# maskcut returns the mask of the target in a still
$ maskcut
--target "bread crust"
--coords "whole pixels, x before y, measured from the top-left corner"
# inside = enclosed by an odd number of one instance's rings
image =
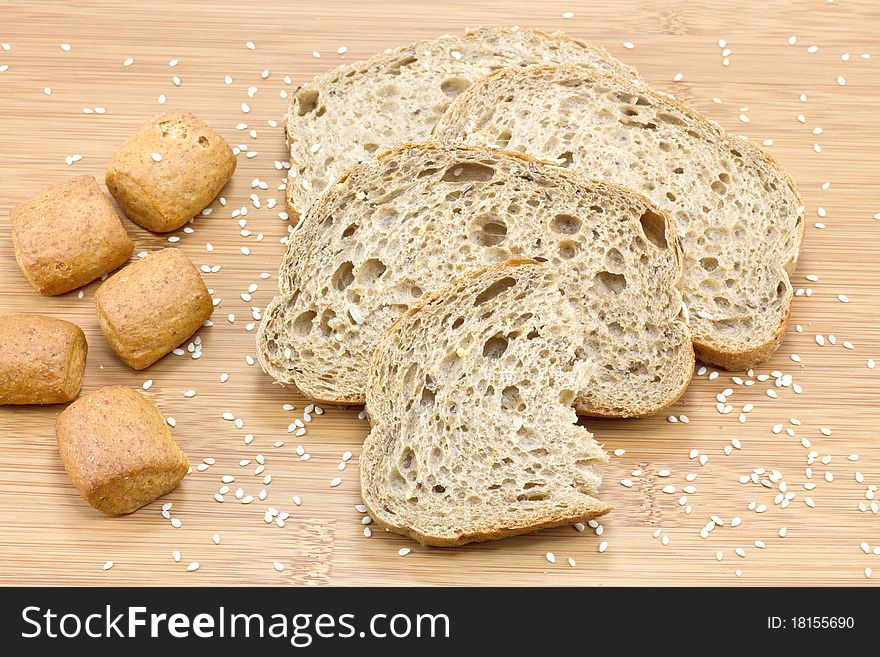
[[[174,111],[160,114],[138,128],[134,134],[119,147],[112,157],[105,175],[106,185],[122,209],[133,222],[151,231],[161,233],[177,230],[201,211],[218,195],[236,169],[236,159],[226,140],[203,121],[189,112]],[[153,153],[162,157],[158,162],[154,160]]]
[[[33,197],[21,203],[11,210],[12,237],[16,261],[25,277],[34,289],[44,295],[60,295],[83,286],[123,265],[132,254],[133,244],[109,200],[101,191],[93,176],[84,175],[44,188]]]
[[[56,438],[60,456],[72,484],[84,499],[95,508],[108,515],[119,515],[131,513],[174,489],[187,473],[189,466],[188,459],[173,440],[166,422],[155,406],[134,389],[124,386],[111,386],[96,390],[72,404],[59,415],[56,422]]]
[[[0,405],[11,405],[56,404],[69,402],[76,398],[81,388],[88,349],[88,344],[82,330],[76,325],[66,321],[46,316],[24,315],[0,316]]]
[[[198,271],[186,255],[174,248],[166,248],[128,266],[103,283],[95,295],[96,311],[101,329],[110,345],[122,361],[134,369],[141,370],[151,365],[194,334],[213,313],[213,302]]]
[[[769,359],[778,347],[784,334],[792,300],[790,277],[795,270],[804,236],[803,200],[792,178],[769,153],[747,139],[727,133],[715,122],[710,120],[691,107],[669,95],[653,89],[636,80],[639,92],[661,103],[668,104],[717,137],[725,139],[757,160],[773,168],[788,186],[795,199],[797,212],[795,218],[795,240],[793,252],[788,260],[779,264],[786,278],[786,300],[778,324],[770,333],[767,339],[749,349],[739,350],[728,348],[694,331],[694,346],[700,360],[727,369],[749,369]],[[480,95],[480,89],[492,84],[493,80],[513,74],[510,68],[498,70],[477,81],[466,92],[455,99],[433,130],[433,138],[440,140],[454,138],[452,122],[460,114],[467,95]],[[543,64],[527,67],[538,73],[559,70],[569,70],[576,74],[607,79],[618,84],[629,85],[632,81],[614,73],[571,64],[548,65]]]

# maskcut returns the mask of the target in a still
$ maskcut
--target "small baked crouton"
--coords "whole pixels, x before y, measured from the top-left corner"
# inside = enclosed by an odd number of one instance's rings
[[[61,459],[73,485],[86,501],[101,512],[110,515],[129,514],[174,489],[187,473],[189,466],[188,459],[172,438],[165,420],[154,405],[134,389],[123,386],[112,386],[98,389],[73,403],[59,415],[56,424],[56,437]]]
[[[109,344],[124,363],[137,370],[148,367],[193,335],[213,311],[212,299],[198,271],[186,255],[173,247],[153,253],[121,270],[102,284],[95,294],[96,310],[100,326]]]
[[[128,217],[137,224],[153,232],[168,232],[178,229],[207,206],[216,197],[232,175],[236,166],[236,160],[227,142],[204,122],[188,112],[177,111],[159,115],[139,128],[114,154],[106,172],[105,182],[112,195]]]
[[[13,315],[0,318],[0,405],[23,404],[52,404],[65,403],[74,400],[80,391],[88,348],[85,336],[79,327],[64,320],[38,315]]]
[[[19,266],[28,282],[41,294],[54,296],[79,288],[124,264],[132,254],[133,245],[109,199],[103,194],[93,176],[85,175],[45,188],[36,195],[15,207],[11,212],[12,234],[15,256]]]

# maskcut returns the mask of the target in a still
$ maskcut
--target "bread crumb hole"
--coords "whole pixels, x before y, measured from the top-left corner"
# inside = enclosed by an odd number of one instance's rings
[[[668,248],[668,244],[666,238],[666,222],[664,217],[648,208],[641,216],[639,220],[644,234],[649,241],[659,248],[664,249]]]
[[[459,183],[480,181],[481,182],[491,181],[495,174],[495,169],[489,166],[479,163],[472,162],[455,164],[448,167],[441,180],[445,182],[454,182]]]
[[[598,282],[611,292],[618,294],[624,290],[627,286],[626,277],[620,274],[616,274],[605,271],[597,273],[595,277]]]
[[[471,234],[472,241],[484,247],[490,247],[499,245],[506,239],[507,231],[506,225],[500,219],[483,217],[476,220],[473,228]]]
[[[484,357],[491,359],[496,359],[501,357],[506,351],[508,347],[508,340],[502,335],[498,334],[488,339],[484,344],[482,353]]]
[[[346,261],[341,264],[334,273],[331,278],[332,286],[339,291],[343,291],[354,281],[353,268],[353,263]]]
[[[303,89],[297,96],[297,112],[298,116],[303,116],[313,111],[317,106],[319,95],[319,91],[312,89]]]
[[[555,232],[568,235],[572,235],[578,232],[582,226],[582,222],[576,217],[566,214],[557,214],[551,222],[551,229]]]
[[[317,314],[315,311],[309,310],[302,313],[296,318],[293,324],[293,330],[297,335],[302,336],[308,335],[312,329],[313,321]]]
[[[505,277],[495,282],[478,295],[477,296],[474,301],[474,306],[479,306],[493,299],[515,285],[517,281],[512,277]]]
[[[360,279],[366,283],[374,283],[384,274],[387,268],[381,260],[373,258],[375,259],[369,259],[360,265],[358,275]]]
[[[469,81],[462,78],[450,78],[445,80],[441,84],[441,90],[448,98],[454,98],[466,90],[471,84]]]

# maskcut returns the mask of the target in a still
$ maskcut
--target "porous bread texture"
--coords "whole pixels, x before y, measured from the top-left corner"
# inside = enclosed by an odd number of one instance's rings
[[[480,146],[492,145],[546,159],[557,159],[565,166],[590,178],[606,178],[639,189],[674,218],[685,256],[684,294],[699,359],[734,371],[754,366],[770,357],[781,341],[793,297],[789,276],[795,268],[804,228],[803,204],[792,180],[770,156],[743,138],[730,135],[694,110],[635,81],[573,65],[508,68],[486,77],[457,98],[433,131],[436,139],[457,140]]]
[[[599,365],[574,402],[581,414],[609,416],[637,416],[652,413],[677,399],[692,376],[694,358],[690,334],[681,314],[681,256],[671,221],[643,196],[614,183],[586,181],[564,170],[517,154],[463,146],[427,143],[404,146],[352,169],[317,202],[292,235],[278,274],[280,293],[265,310],[257,338],[259,359],[264,370],[279,382],[293,384],[312,399],[338,404],[363,404],[369,359],[383,332],[426,292],[441,289],[465,273],[515,256],[546,257],[577,294],[582,322],[589,327],[580,349]]]
[[[581,348],[593,327],[583,322],[579,294],[553,265],[515,258],[472,273],[405,313],[379,342],[370,365],[367,404],[373,426],[360,455],[362,497],[371,517],[379,525],[428,545],[449,546],[492,539],[590,519],[607,513],[611,507],[595,498],[602,477],[595,464],[607,461],[607,456],[588,430],[578,425],[572,404],[579,391],[590,385],[594,369],[601,368]]]
[[[560,33],[549,34],[531,29],[481,28],[388,50],[366,60],[344,64],[320,76],[297,90],[289,104],[286,131],[291,160],[287,199],[291,216],[302,214],[345,169],[401,144],[426,140],[435,124],[454,97],[479,78],[501,67],[546,62],[571,62],[593,66],[635,78],[634,70],[612,58],[606,51]]]

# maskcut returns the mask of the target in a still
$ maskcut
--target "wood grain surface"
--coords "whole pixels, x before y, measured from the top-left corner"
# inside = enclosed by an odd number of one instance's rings
[[[458,2],[221,2],[3,2],[0,58],[0,314],[35,311],[82,325],[90,345],[84,392],[107,384],[152,385],[144,394],[177,423],[172,433],[195,465],[210,457],[217,463],[190,476],[172,494],[128,517],[106,518],[82,501],[66,479],[54,442],[54,420],[61,407],[0,407],[0,584],[170,585],[449,584],[634,585],[875,584],[880,581],[880,556],[863,552],[880,544],[880,515],[871,510],[872,485],[880,484],[879,370],[866,365],[880,354],[877,317],[880,306],[880,120],[880,5],[872,0],[773,0],[758,2]],[[754,374],[787,373],[803,392],[767,380],[739,386],[729,373],[699,376],[670,413],[690,420],[671,424],[664,415],[641,420],[585,422],[609,450],[626,450],[606,467],[602,497],[616,507],[602,522],[603,534],[569,527],[456,550],[427,549],[382,531],[364,537],[357,471],[358,452],[368,427],[355,410],[326,409],[299,439],[286,431],[308,402],[295,391],[276,386],[245,358],[255,355],[252,311],[271,299],[288,223],[278,217],[283,207],[282,177],[284,92],[343,61],[366,57],[382,49],[472,26],[504,24],[561,29],[594,42],[639,69],[645,80],[693,104],[729,130],[763,142],[796,179],[807,205],[808,228],[794,286],[806,291],[795,300],[788,334],[780,351]],[[9,209],[44,186],[86,172],[101,179],[113,149],[144,120],[167,108],[188,108],[212,124],[233,144],[247,144],[222,204],[173,236],[196,264],[223,267],[203,277],[220,302],[211,327],[200,330],[203,357],[169,356],[142,373],[130,370],[114,357],[99,331],[92,302],[97,283],[57,298],[42,298],[29,287],[15,264],[9,229]],[[138,252],[169,246],[168,237],[149,234],[125,220]],[[775,469],[795,496],[786,509],[774,502],[779,484],[760,484]],[[263,521],[268,505],[291,514],[284,528]],[[265,487],[267,500],[242,505],[232,494],[238,486],[254,497]],[[226,474],[236,476],[222,505],[211,498]],[[718,414],[715,396],[729,387],[733,413]],[[699,533],[715,514],[725,522],[703,539]],[[175,529],[160,511],[166,501],[183,526]],[[738,483],[756,468],[766,468],[758,483]],[[244,421],[241,429],[221,417],[227,411]],[[254,475],[257,454],[265,457],[265,473]],[[813,449],[818,454],[809,479],[806,460]],[[344,471],[337,470],[346,450],[354,455]],[[690,484],[689,512],[678,500]],[[299,443],[312,458],[303,462],[295,451]],[[740,410],[749,402],[755,408],[739,422]],[[731,51],[724,66],[720,38]],[[240,296],[257,283],[250,302]],[[692,449],[709,458],[702,466]],[[269,189],[251,188],[257,178]]]

